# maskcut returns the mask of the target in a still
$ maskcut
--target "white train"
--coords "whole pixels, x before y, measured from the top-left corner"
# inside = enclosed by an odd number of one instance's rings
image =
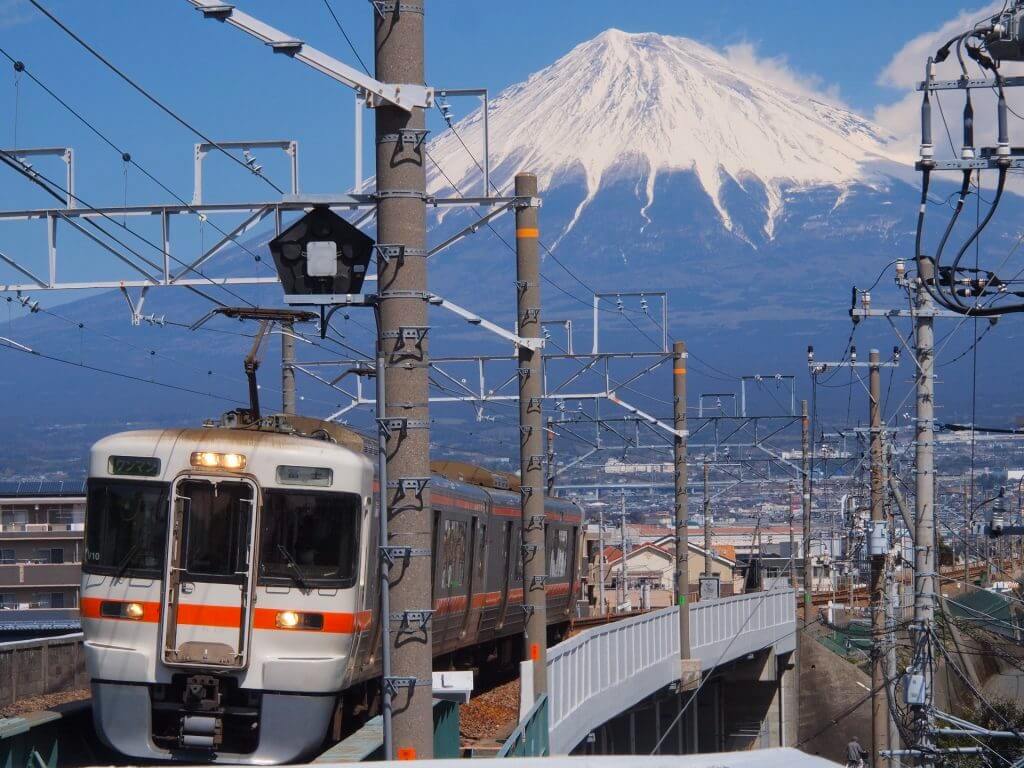
[[[380,623],[378,613],[377,542],[373,442],[336,425],[295,417],[271,417],[248,427],[229,419],[214,427],[123,432],[98,441],[91,449],[81,612],[97,733],[112,748],[133,758],[275,765],[308,757],[320,746],[374,714],[378,706]],[[434,513],[434,655],[469,664],[517,656],[523,624],[520,501],[506,477],[468,466],[448,466],[433,478],[431,488]],[[555,498],[547,506],[548,617],[555,634],[567,625],[581,575],[580,510]]]

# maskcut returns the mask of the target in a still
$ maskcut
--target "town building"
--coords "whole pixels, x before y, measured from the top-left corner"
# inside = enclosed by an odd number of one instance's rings
[[[57,624],[62,616],[77,618],[79,588],[84,541],[85,491],[83,482],[35,482],[0,482],[0,624],[9,624],[17,618],[4,612],[46,612]],[[42,617],[39,613],[21,614],[34,621]]]

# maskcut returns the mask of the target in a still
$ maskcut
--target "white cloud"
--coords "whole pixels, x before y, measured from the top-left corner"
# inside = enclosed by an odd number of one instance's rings
[[[742,42],[725,48],[723,53],[726,59],[736,68],[750,73],[783,89],[842,105],[837,85],[826,85],[820,77],[800,73],[794,70],[785,56],[759,56],[755,44],[748,42]]]
[[[913,88],[923,78],[925,65],[928,56],[933,54],[943,44],[955,35],[967,29],[976,22],[994,14],[1001,9],[1004,3],[1000,0],[970,11],[961,11],[959,15],[937,28],[919,35],[908,42],[895,54],[879,75],[877,84],[902,89]],[[955,57],[951,56],[940,68],[948,70],[955,76],[958,68]]]
[[[907,42],[889,61],[876,79],[879,85],[903,91],[905,95],[890,103],[878,105],[873,114],[874,121],[888,129],[896,136],[900,151],[915,152],[920,143],[920,118],[921,96],[915,85],[924,78],[927,58],[952,37],[1001,9],[1004,3],[1000,0],[971,10],[961,11],[957,16]],[[958,151],[961,134],[961,117],[964,101],[962,92],[953,91],[939,94],[933,101],[933,138],[937,156],[951,156],[950,141]],[[995,97],[989,90],[977,90],[971,93],[975,111],[976,144],[995,144]],[[955,55],[951,54],[946,61],[935,66],[938,78],[954,79],[960,75],[960,68]],[[1011,108],[1019,112],[1024,108],[1024,94],[1018,96],[1011,88],[1007,93],[1007,100]],[[1004,64],[1000,69],[1004,75],[1019,74],[1020,65]],[[1021,142],[1021,131],[1011,123],[1011,141]],[[949,131],[949,138],[943,123],[943,114]],[[977,72],[977,67],[971,63],[972,72]]]

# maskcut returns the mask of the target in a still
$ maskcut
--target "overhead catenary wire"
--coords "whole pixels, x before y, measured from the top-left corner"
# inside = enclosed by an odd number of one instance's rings
[[[48,18],[68,36],[138,93],[178,123],[248,172],[253,174],[253,169],[242,160],[231,153],[155,96],[126,73],[75,32],[37,0],[28,0],[36,9]],[[255,173],[258,177],[283,196],[285,191],[264,175]]]
[[[0,336],[0,348],[75,367],[112,376],[131,381],[202,396],[238,404],[244,404],[240,400],[215,393],[205,391],[126,373],[112,369],[74,361],[57,355],[48,354],[22,345]]]
[[[199,215],[198,211],[182,197],[138,162],[132,154],[116,143],[78,110],[73,107],[37,76],[20,60],[15,59],[7,50],[0,46],[0,53],[16,66],[20,65],[22,71],[39,87],[102,141],[119,154],[123,162],[136,168],[147,178],[171,196],[192,213]],[[262,257],[251,250],[239,239],[207,219],[207,223],[225,237],[229,239],[253,257],[256,262],[262,263]],[[127,199],[124,206],[127,208]]]
[[[0,149],[0,161],[43,189],[54,198],[63,201],[69,194],[79,203],[112,224],[137,238],[171,260],[185,267],[210,283],[212,287],[218,288],[252,308],[254,304],[202,272],[169,253],[161,246],[136,232],[123,223],[104,213],[75,193],[71,193],[61,185],[35,169],[30,169],[15,155]],[[152,269],[160,271],[162,267],[144,256],[91,219],[85,219],[87,224],[130,253]],[[183,286],[211,302],[223,307],[224,303],[201,291],[193,285]],[[148,277],[156,282],[155,278],[122,254],[118,254],[122,259]]]

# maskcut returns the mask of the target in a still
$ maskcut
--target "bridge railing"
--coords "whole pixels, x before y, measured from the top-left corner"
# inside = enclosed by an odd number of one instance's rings
[[[701,660],[704,670],[713,667],[719,660],[728,661],[775,644],[777,654],[794,650],[796,642],[795,591],[791,588],[777,588],[763,592],[756,592],[694,603],[690,607],[690,639],[692,656]]]
[[[589,629],[549,649],[547,660],[551,754],[566,754],[592,730],[681,676],[677,607],[672,607]],[[697,602],[691,605],[690,636],[692,657],[700,660],[704,670],[774,644],[777,654],[795,649],[796,610],[794,589],[786,588]]]

